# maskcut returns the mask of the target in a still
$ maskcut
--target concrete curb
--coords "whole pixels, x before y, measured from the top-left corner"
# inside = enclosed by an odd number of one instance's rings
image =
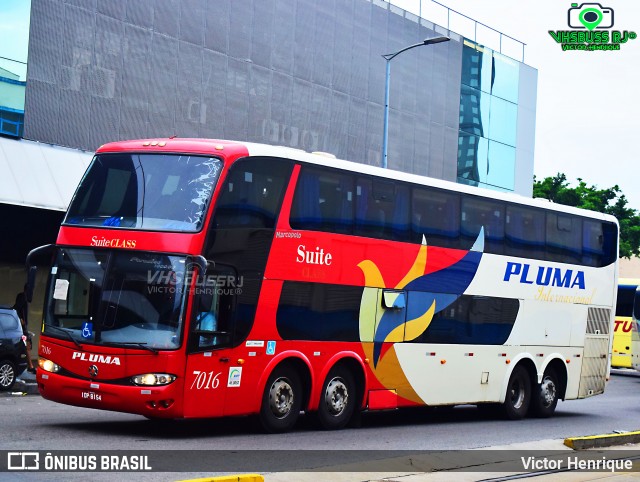
[[[10,391],[4,391],[0,392],[0,397],[18,396],[33,395],[39,395],[37,384],[32,382],[26,382],[22,379],[18,378]]]
[[[194,479],[188,479],[176,482],[264,482],[264,476],[257,474],[245,474],[241,475],[234,475],[222,476],[210,477]]]
[[[614,446],[628,444],[635,444],[640,443],[640,431],[598,435],[568,438],[564,440],[564,445],[573,449],[578,450]]]

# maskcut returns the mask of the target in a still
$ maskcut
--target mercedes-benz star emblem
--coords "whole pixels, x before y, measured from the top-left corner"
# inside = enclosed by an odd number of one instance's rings
[[[98,367],[95,365],[91,365],[88,370],[89,372],[90,377],[94,378],[97,377],[98,373]]]

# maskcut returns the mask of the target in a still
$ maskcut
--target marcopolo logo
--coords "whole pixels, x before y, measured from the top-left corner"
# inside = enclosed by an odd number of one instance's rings
[[[620,50],[622,45],[638,37],[634,31],[607,30],[613,28],[614,22],[614,10],[609,7],[604,7],[598,3],[572,3],[568,11],[568,25],[572,30],[550,30],[549,34],[561,47],[563,51],[579,50],[584,51],[609,50]]]

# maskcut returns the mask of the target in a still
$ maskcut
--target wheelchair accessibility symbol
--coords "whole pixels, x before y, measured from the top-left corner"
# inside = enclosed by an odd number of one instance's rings
[[[276,346],[276,341],[268,341],[267,344],[266,355],[273,355],[275,354]]]
[[[82,324],[82,329],[81,334],[83,338],[88,339],[92,338],[93,334],[92,327],[92,323],[88,322],[86,322]]]

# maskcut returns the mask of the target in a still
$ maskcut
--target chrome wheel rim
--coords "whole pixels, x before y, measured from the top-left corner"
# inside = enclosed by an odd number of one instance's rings
[[[523,405],[525,397],[525,391],[521,381],[519,380],[514,380],[511,387],[510,394],[510,398],[512,406],[516,409],[520,409]]]
[[[5,387],[10,386],[13,382],[15,378],[15,374],[13,368],[8,364],[0,366],[0,386]]]
[[[334,416],[339,416],[346,408],[348,403],[349,395],[347,387],[341,378],[335,377],[327,385],[325,393],[325,403],[330,414]]]
[[[541,384],[540,394],[542,403],[546,408],[552,405],[556,397],[556,387],[554,382],[551,378],[547,376],[543,380]]]
[[[280,378],[275,380],[271,387],[269,394],[269,404],[271,412],[278,418],[285,418],[290,412],[294,402],[294,392],[292,387],[288,380],[284,378]]]

